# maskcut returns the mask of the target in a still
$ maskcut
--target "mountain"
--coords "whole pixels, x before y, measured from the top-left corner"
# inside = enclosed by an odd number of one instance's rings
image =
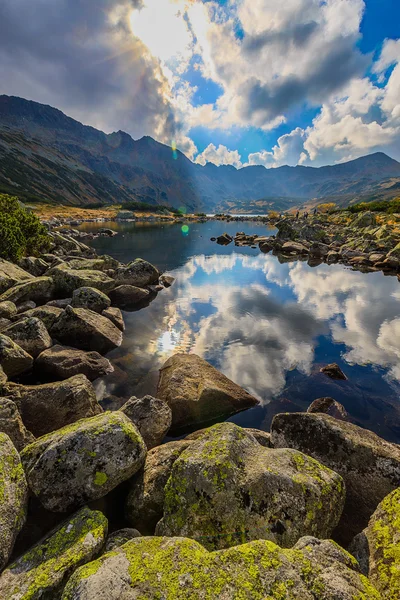
[[[340,204],[351,202],[386,189],[398,194],[400,182],[400,163],[379,152],[344,164],[317,168],[300,166],[269,169],[259,166],[249,166],[238,170],[232,166],[217,166],[208,162],[205,166],[192,163],[185,155],[147,136],[137,140],[121,131],[108,134],[80,123],[54,108],[20,98],[2,95],[0,99],[0,190],[34,199],[74,205],[88,205],[96,203],[118,203],[132,201],[144,201],[153,204],[169,204],[175,207],[185,206],[189,211],[206,211],[237,210],[246,212],[249,208],[263,212],[273,207],[281,210],[308,200],[329,198]]]

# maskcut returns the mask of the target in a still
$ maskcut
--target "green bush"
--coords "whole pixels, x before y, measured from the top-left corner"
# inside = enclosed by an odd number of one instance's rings
[[[50,240],[47,231],[38,218],[38,217],[28,211],[19,203],[18,198],[3,194],[0,194],[0,257],[8,260],[15,261],[26,255],[36,255],[43,251],[47,251],[50,245]]]
[[[366,211],[379,212],[385,212],[389,214],[400,213],[400,199],[394,199],[392,200],[384,200],[367,202],[363,202],[349,206],[346,210],[352,213],[357,213]]]

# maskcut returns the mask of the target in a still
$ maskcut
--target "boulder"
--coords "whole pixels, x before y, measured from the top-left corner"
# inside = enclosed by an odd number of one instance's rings
[[[16,405],[11,399],[0,397],[0,432],[7,434],[17,450],[20,452],[25,446],[33,442],[35,438],[25,427],[22,421],[20,414]]]
[[[64,309],[68,306],[71,305],[72,299],[73,298],[66,298],[64,299],[59,299],[51,301],[46,304],[46,308],[48,306],[55,307],[60,309]]]
[[[160,445],[171,425],[172,421],[172,413],[170,408],[167,403],[163,400],[148,395],[140,399],[133,397],[122,406],[121,411],[135,424],[143,438],[149,450]]]
[[[4,331],[4,330],[12,324],[12,321],[8,320],[9,319],[0,318],[0,332]]]
[[[103,259],[103,257],[92,258],[74,257],[69,259],[66,257],[67,264],[69,269],[78,270],[103,271],[109,268],[109,263]],[[117,265],[119,265],[118,261],[115,261]]]
[[[16,306],[13,302],[7,301],[0,303],[0,318],[7,319],[12,319],[17,313],[17,308]]]
[[[289,221],[284,218],[276,223],[276,227],[278,230],[277,239],[282,240],[294,240],[298,237],[298,233]]]
[[[70,296],[76,289],[84,287],[91,287],[107,293],[115,287],[115,281],[102,272],[103,271],[78,269],[70,269],[66,263],[52,268],[47,272],[53,277],[56,289],[59,294],[64,294]]]
[[[369,211],[365,211],[367,212],[363,212],[356,216],[352,223],[352,227],[359,228],[365,228],[370,227],[376,225],[376,218],[374,214]]]
[[[105,413],[88,419],[84,419],[40,438],[23,450],[21,456],[29,487],[46,509],[55,512],[64,512],[104,496],[120,484],[134,475],[144,463],[146,455],[146,447],[138,431],[128,418],[120,412],[115,413]]]
[[[357,572],[347,553],[329,541],[322,542],[316,550],[319,540],[307,539],[307,545],[297,550],[283,550],[273,543],[265,540],[256,541],[218,552],[209,552],[196,541],[184,538],[142,537],[132,540],[97,560],[77,570],[67,584],[61,600],[119,600],[123,599],[205,600],[380,600],[380,596],[366,578]]]
[[[52,346],[52,340],[45,326],[42,321],[34,317],[30,317],[17,322],[5,329],[3,333],[16,343],[24,350],[34,358],[35,358],[42,352]]]
[[[295,255],[302,254],[307,254],[309,253],[309,249],[301,243],[299,242],[289,241],[284,243],[281,249],[282,252],[284,253],[297,254]]]
[[[226,233],[223,233],[223,234],[217,237],[216,240],[217,244],[222,245],[229,245],[233,240],[232,236]]]
[[[194,354],[176,354],[167,360],[161,369],[157,393],[157,397],[167,402],[172,411],[172,431],[175,432],[224,418],[258,404],[258,400],[228,378],[200,357]]]
[[[120,309],[116,307],[110,307],[105,310],[103,310],[102,315],[110,320],[120,331],[124,332],[125,330],[125,325],[123,317]]]
[[[32,275],[36,277],[41,276],[46,272],[49,266],[46,261],[39,257],[23,257],[19,262],[19,266],[23,269],[28,272]]]
[[[7,563],[12,551],[17,536],[24,524],[26,519],[28,499],[28,488],[24,472],[19,455],[8,435],[0,432],[0,572]],[[0,595],[4,600],[8,597]]]
[[[168,288],[172,286],[175,281],[175,279],[173,276],[169,276],[169,275],[164,274],[160,277],[159,281],[162,286],[166,288]]]
[[[150,293],[149,290],[144,289],[130,285],[123,284],[125,285],[120,285],[111,291],[109,294],[110,299],[113,305],[123,308],[130,307],[143,303],[147,300],[149,300]]]
[[[36,308],[36,303],[30,300],[26,300],[21,303],[18,303],[17,308],[17,312],[20,318],[23,317],[23,313],[25,313],[28,311]]]
[[[108,552],[123,545],[129,541],[136,538],[142,536],[138,530],[130,528],[125,528],[120,530],[119,530],[112,533],[108,536],[106,544],[105,551]]]
[[[320,369],[320,372],[323,373],[330,378],[336,380],[347,380],[346,376],[341,369],[336,363],[332,363]]]
[[[259,247],[260,251],[264,253],[268,253],[272,250],[274,249],[274,240],[270,239],[259,243]]]
[[[290,449],[272,449],[261,446],[252,435],[232,423],[224,423],[213,427],[185,450],[173,464],[171,475],[166,485],[163,518],[157,525],[156,534],[197,538],[207,549],[220,549],[256,539],[267,539],[285,547],[292,547],[304,534],[319,537],[329,537],[340,518],[345,498],[344,484],[340,476],[308,456]]]
[[[5,374],[10,378],[15,377],[31,369],[33,364],[33,359],[30,355],[11,339],[7,335],[0,334],[0,364]]]
[[[32,275],[27,272],[16,265],[12,263],[0,258],[0,294],[2,294],[12,287],[24,281],[33,279]]]
[[[391,258],[395,258],[400,259],[400,242],[388,253],[388,257]]]
[[[151,284],[157,283],[160,276],[159,270],[150,263],[142,259],[138,258],[130,263],[125,267],[120,267],[116,269],[115,278],[117,285],[123,285],[121,284],[129,285],[141,288]]]
[[[57,380],[67,379],[76,375],[81,374],[86,376],[91,381],[112,373],[114,369],[109,360],[102,356],[96,352],[87,352],[73,348],[57,345],[55,345],[39,355],[35,362],[35,370],[49,378]]]
[[[24,318],[36,318],[43,322],[43,323],[48,331],[54,323],[59,317],[62,314],[63,310],[55,306],[45,305],[28,310],[21,315],[19,314],[11,319],[14,321],[18,321]]]
[[[186,440],[180,440],[167,443],[154,448],[148,452],[144,466],[129,482],[130,490],[127,498],[125,512],[126,518],[131,525],[140,529],[141,533],[145,535],[153,535],[158,521],[162,518],[165,495],[164,489],[170,476],[173,464],[184,450],[192,443]]]
[[[385,441],[373,433],[355,425],[324,414],[300,413],[288,413],[275,415],[271,427],[272,444],[276,448],[294,448],[314,458],[343,476],[346,487],[346,501],[340,525],[336,533],[340,542],[347,545],[353,537],[364,529],[377,506],[385,496],[400,485],[400,447]]]
[[[10,301],[14,303],[19,304],[27,300],[39,303],[46,302],[52,298],[54,291],[54,283],[52,278],[47,276],[32,278],[15,285],[16,286],[10,288],[0,296],[0,302]]]
[[[74,290],[71,305],[75,308],[86,308],[98,313],[101,313],[111,306],[111,301],[108,296],[99,290],[89,287],[83,287]]]
[[[265,447],[272,447],[271,438],[270,434],[261,430],[256,429],[252,428],[242,428],[247,432],[253,435],[257,442]],[[209,432],[211,428],[206,428],[197,430],[184,437],[185,441],[193,441],[198,439],[204,434]]]
[[[325,397],[323,398],[319,398],[313,401],[310,405],[307,410],[308,413],[324,413],[341,420],[347,420],[348,415],[347,412],[342,404],[329,397]]]
[[[77,375],[64,381],[33,386],[26,386],[11,384],[6,385],[7,394],[16,404],[26,427],[37,437],[53,431],[72,423],[78,419],[93,416],[103,411],[97,402],[96,395],[92,385],[84,375]]]
[[[57,341],[65,345],[72,346],[84,350],[93,350],[98,352],[104,354],[120,346],[122,342],[122,333],[109,319],[90,310],[68,306],[51,328],[50,333]]]
[[[76,569],[97,557],[104,545],[107,533],[107,520],[101,512],[91,510],[85,507],[67,520],[9,566],[0,577],[0,597],[6,599],[27,599],[38,600],[42,598],[53,600],[60,598],[64,587],[69,578]]]
[[[3,369],[1,365],[0,366],[0,393],[2,390],[4,385],[7,383],[8,379],[8,378]]]

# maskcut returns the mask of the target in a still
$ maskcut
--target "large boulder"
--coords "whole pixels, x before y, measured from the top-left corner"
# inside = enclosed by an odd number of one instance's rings
[[[158,385],[157,396],[168,403],[172,411],[172,431],[175,432],[224,418],[258,404],[258,400],[228,378],[200,357],[194,354],[176,354],[167,360],[160,371],[160,377]]]
[[[125,267],[121,267],[116,270],[115,279],[118,285],[124,284],[139,287],[144,287],[158,282],[161,273],[151,263],[139,258],[130,263]]]
[[[25,427],[22,421],[20,414],[16,405],[11,399],[0,397],[0,432],[8,435],[17,450],[20,451],[27,445],[33,442],[35,438]]]
[[[48,272],[53,278],[57,292],[63,294],[70,296],[76,289],[84,287],[92,287],[106,293],[113,289],[115,287],[115,283],[113,279],[107,276],[104,272],[95,270],[71,269],[65,263],[52,268]]]
[[[0,296],[0,302],[4,302],[6,301],[20,304],[26,300],[34,301],[39,303],[48,301],[52,298],[54,291],[54,286],[53,279],[50,277],[44,276],[42,277],[33,278],[15,285],[14,287],[10,288]]]
[[[15,285],[25,281],[33,279],[32,275],[16,265],[12,263],[0,258],[0,294],[2,294]]]
[[[0,577],[0,597],[4,599],[15,599],[38,600],[42,598],[50,600],[56,600],[60,598],[64,587],[69,578],[78,567],[87,563],[96,558],[104,546],[107,534],[108,521],[100,511],[93,511],[85,507],[67,520],[9,566]]]
[[[79,374],[85,375],[91,381],[112,373],[114,369],[109,360],[102,356],[96,352],[87,352],[73,348],[63,346],[59,345],[55,345],[41,353],[37,358],[35,362],[35,370],[41,374],[43,374],[50,379],[66,379]]]
[[[343,405],[330,397],[323,397],[315,400],[311,403],[307,410],[308,413],[324,413],[341,420],[347,420],[348,415]]]
[[[369,211],[365,211],[367,212],[363,212],[356,216],[352,223],[352,226],[356,228],[360,229],[373,226],[374,225],[376,225],[376,216],[372,213]]]
[[[298,233],[291,223],[286,219],[282,219],[276,223],[276,227],[278,230],[277,239],[282,240],[294,240],[298,237]]]
[[[110,307],[108,308],[102,312],[102,315],[110,320],[120,331],[124,332],[125,330],[125,325],[122,313],[120,309],[116,307]]]
[[[122,342],[122,333],[109,319],[90,310],[68,306],[51,328],[50,333],[55,339],[65,345],[72,346],[84,350],[93,350],[98,352],[104,354],[120,346]]]
[[[74,290],[71,305],[75,308],[86,308],[98,313],[101,313],[111,306],[111,301],[108,296],[99,290],[89,287],[82,287]]]
[[[10,378],[15,377],[31,369],[33,364],[33,359],[30,355],[11,339],[7,335],[0,334],[0,364],[5,374]]]
[[[160,445],[171,425],[172,419],[172,413],[170,408],[167,403],[163,400],[148,395],[140,399],[133,397],[121,407],[121,411],[135,424],[143,438],[148,449],[155,447]]]
[[[3,333],[15,342],[24,350],[34,358],[35,358],[42,352],[52,346],[52,340],[45,326],[42,321],[35,317],[30,317],[17,322],[5,329]]]
[[[119,600],[123,599],[207,600],[380,600],[379,594],[364,576],[358,573],[346,552],[329,541],[318,544],[319,540],[307,539],[307,545],[298,549],[283,550],[273,543],[265,540],[256,541],[218,552],[209,552],[196,541],[183,538],[144,537],[134,539],[75,572],[66,586],[62,600]]]
[[[342,477],[311,458],[291,449],[276,450],[261,446],[252,435],[232,423],[224,423],[215,426],[188,447],[174,463],[165,491],[164,514],[156,529],[156,534],[189,537],[197,539],[209,549],[225,548],[241,542],[259,539],[269,539],[284,547],[291,547],[302,535],[312,535],[318,537],[329,537],[340,518],[344,502],[345,492]]]
[[[294,448],[314,458],[343,476],[346,487],[346,502],[339,528],[335,534],[342,543],[347,544],[355,535],[363,530],[380,501],[400,484],[400,447],[385,441],[373,433],[355,425],[324,414],[302,413],[288,413],[275,415],[271,427],[272,443],[275,448]]]
[[[45,327],[49,330],[56,320],[59,318],[63,311],[62,309],[55,306],[43,305],[26,311],[13,317],[11,321],[19,321],[22,319],[31,318],[35,318],[40,319],[44,323]]]
[[[19,455],[8,435],[0,432],[0,572],[7,563],[12,551],[16,537],[22,528],[25,522],[27,512],[28,494],[28,488],[24,472]],[[0,596],[5,599],[6,596]]]
[[[0,303],[0,319],[12,319],[17,313],[17,308],[16,306],[13,302],[7,301]]]
[[[34,435],[38,437],[72,423],[78,419],[94,416],[103,411],[97,401],[95,392],[92,385],[84,375],[77,375],[64,381],[33,386],[25,386],[13,384],[6,384],[7,394],[16,404],[26,427]]]
[[[19,266],[23,269],[28,272],[32,275],[36,277],[41,276],[48,270],[49,266],[47,262],[40,257],[35,257],[29,256],[31,257],[23,257],[19,262]]]
[[[146,448],[143,440],[132,422],[123,413],[105,413],[89,419],[84,419],[40,438],[23,450],[21,457],[29,486],[46,509],[55,512],[64,512],[104,496],[121,483],[134,475],[144,463],[146,455]]]
[[[112,304],[118,307],[123,308],[130,308],[145,302],[149,300],[150,294],[149,290],[144,289],[131,285],[123,284],[113,289],[109,294]]]
[[[145,535],[153,535],[158,521],[162,518],[165,495],[165,487],[170,476],[173,464],[184,450],[190,445],[191,441],[181,440],[167,443],[154,448],[148,452],[144,466],[129,482],[129,492],[126,503],[125,514],[128,521],[132,526],[137,528]]]

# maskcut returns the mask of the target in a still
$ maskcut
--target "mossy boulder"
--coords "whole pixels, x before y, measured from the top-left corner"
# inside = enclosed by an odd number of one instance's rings
[[[29,317],[19,321],[8,327],[2,332],[10,338],[29,354],[35,359],[39,354],[53,345],[52,340],[43,322],[39,319],[35,317]]]
[[[0,334],[0,364],[5,374],[10,378],[15,377],[31,369],[33,365],[33,358],[7,335]]]
[[[170,408],[167,403],[163,400],[148,395],[140,399],[133,397],[121,407],[121,411],[135,424],[143,438],[149,450],[161,444],[171,425],[172,419],[172,413]]]
[[[137,429],[126,416],[119,413],[105,413],[89,419],[84,419],[40,438],[23,450],[21,457],[30,488],[46,509],[56,512],[64,512],[106,495],[122,482],[133,476],[144,463],[146,455],[146,447]]]
[[[12,399],[16,404],[26,427],[37,437],[44,435],[72,423],[78,419],[91,417],[103,411],[98,403],[94,389],[89,380],[84,375],[80,374],[63,381],[33,386],[25,386],[14,384],[6,384],[5,389],[6,395]]]
[[[400,241],[388,254],[389,257],[392,257],[400,259]]]
[[[12,319],[17,313],[17,309],[16,305],[12,302],[9,301],[5,301],[0,303],[0,318],[7,319]]]
[[[24,472],[19,455],[9,437],[4,433],[0,433],[0,571],[7,563],[12,551],[17,536],[24,524],[26,519],[28,499],[28,488]],[[0,598],[7,598],[0,594]]]
[[[93,511],[85,507],[71,517],[8,567],[0,577],[0,597],[5,599],[34,600],[44,599],[51,600],[59,600],[67,580],[78,567],[87,563],[95,558],[103,547],[106,539],[108,523],[104,515],[98,511]]]
[[[293,448],[313,457],[342,476],[346,486],[346,501],[339,528],[336,532],[339,542],[347,545],[355,535],[361,532],[367,525],[370,517],[383,498],[400,485],[400,447],[384,440],[375,434],[357,426],[324,414],[302,413],[286,413],[274,416],[271,427],[272,443],[275,448]]]
[[[120,346],[122,342],[122,332],[107,318],[93,311],[86,309],[68,306],[51,328],[50,333],[55,339],[65,345],[72,346],[79,349],[89,351],[93,350],[98,352],[104,354]]]
[[[2,294],[15,285],[25,281],[33,279],[32,275],[24,270],[13,263],[6,260],[0,258],[0,294]]]
[[[64,294],[70,296],[76,289],[84,287],[92,287],[106,293],[112,290],[115,286],[114,280],[101,271],[88,269],[70,269],[66,263],[64,263],[50,269],[48,273],[53,278],[56,290],[60,294]]]
[[[161,369],[157,393],[157,397],[167,402],[172,411],[172,421],[171,432],[178,432],[193,428],[197,428],[203,424],[213,422],[257,405],[258,400],[228,378],[203,359],[195,354],[176,354],[168,359]]]
[[[30,279],[17,284],[9,289],[0,296],[0,302],[10,301],[14,303],[19,304],[26,300],[30,300],[36,302],[46,302],[52,298],[54,291],[54,283],[52,277],[44,276]]]
[[[158,283],[160,273],[157,268],[150,263],[142,259],[137,258],[126,266],[116,269],[115,278],[118,286],[123,284],[135,286],[140,288],[151,284]]]
[[[343,480],[338,474],[299,452],[288,449],[276,450],[261,446],[251,434],[231,423],[224,423],[213,427],[185,450],[173,464],[171,475],[165,488],[164,514],[156,529],[158,535],[182,536],[197,539],[209,549],[224,548],[256,539],[267,539],[289,548],[303,535],[313,535],[319,537],[328,537],[338,523],[343,507],[345,495]]]
[[[109,297],[101,291],[91,287],[82,287],[74,290],[71,305],[75,308],[86,308],[97,313],[101,313],[111,306],[111,302]]]
[[[33,442],[35,438],[26,428],[23,423],[16,405],[11,399],[0,397],[0,432],[7,434],[13,443],[16,449],[20,451],[27,445]]]
[[[62,309],[55,306],[44,305],[34,308],[30,309],[24,312],[13,317],[11,321],[19,321],[23,319],[30,318],[36,318],[41,320],[45,326],[48,331],[58,318],[59,318],[63,311]]]
[[[85,375],[91,381],[104,376],[113,372],[114,370],[109,360],[101,355],[97,352],[87,352],[73,348],[63,346],[59,345],[55,345],[41,353],[35,361],[35,371],[53,380],[66,379],[79,374]]]
[[[330,542],[326,542],[318,554],[309,555],[299,549],[283,550],[270,541],[260,540],[218,552],[209,552],[198,543],[191,539],[154,537],[150,538],[137,538],[131,541],[76,571],[65,588],[62,600],[119,600],[123,598],[177,600],[333,600],[380,600],[380,596],[367,579],[353,569],[344,553],[336,552],[334,564],[331,560]]]

